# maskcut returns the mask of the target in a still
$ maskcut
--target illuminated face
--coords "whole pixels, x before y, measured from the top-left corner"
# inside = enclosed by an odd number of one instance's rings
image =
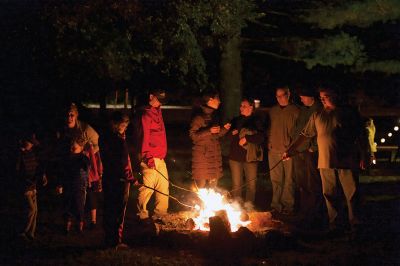
[[[244,116],[246,116],[246,117],[251,115],[253,111],[253,106],[251,106],[249,102],[246,100],[244,101],[242,101],[240,107],[240,114]]]
[[[276,98],[280,106],[287,106],[289,103],[290,92],[284,89],[277,89],[276,92]]]
[[[83,146],[80,146],[78,143],[74,142],[73,143],[71,146],[71,153],[77,154],[82,152],[83,150]]]
[[[151,94],[150,93],[149,100],[149,105],[153,107],[157,108],[161,106],[161,104],[157,97],[155,95]]]
[[[70,129],[71,128],[75,127],[77,119],[78,114],[74,111],[69,111],[67,115],[67,125]]]
[[[300,96],[301,102],[306,106],[312,106],[314,103],[314,97],[308,96]]]
[[[207,107],[208,106],[214,109],[218,109],[219,106],[221,102],[220,103],[220,99],[219,96],[215,96],[215,97],[209,99],[207,103]]]
[[[322,91],[320,93],[320,99],[325,109],[334,109],[335,107],[335,105],[332,99],[332,97],[328,92]]]
[[[30,151],[33,147],[33,143],[32,143],[29,141],[24,141],[23,145],[23,149],[27,150],[25,151]]]
[[[123,134],[126,130],[129,124],[129,119],[124,119],[124,121],[123,121],[118,125],[118,129],[117,129],[120,134]]]

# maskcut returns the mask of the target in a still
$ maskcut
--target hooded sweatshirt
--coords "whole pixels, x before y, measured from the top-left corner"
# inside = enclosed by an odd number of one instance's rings
[[[163,159],[166,157],[167,149],[166,133],[163,119],[162,115],[161,108],[157,108],[150,106],[146,107],[142,116],[143,139],[142,142],[142,157],[146,162],[150,159],[155,158]]]

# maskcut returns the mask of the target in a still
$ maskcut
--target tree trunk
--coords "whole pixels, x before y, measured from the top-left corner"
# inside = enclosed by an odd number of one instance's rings
[[[124,109],[126,110],[128,108],[129,100],[129,92],[128,88],[125,89],[124,100]]]
[[[223,44],[222,48],[222,52],[220,66],[221,76],[220,80],[221,96],[223,111],[224,120],[228,121],[238,114],[240,104],[242,95],[242,76],[241,53],[240,49],[241,39],[239,35],[237,35],[229,40]]]

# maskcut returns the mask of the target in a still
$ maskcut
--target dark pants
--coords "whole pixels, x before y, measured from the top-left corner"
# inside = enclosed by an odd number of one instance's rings
[[[115,182],[105,182],[103,187],[104,195],[104,219],[103,225],[105,233],[105,241],[106,245],[110,246],[114,246],[122,242],[122,238],[124,225],[124,221],[125,215],[129,194],[130,183],[117,181]]]
[[[86,203],[86,210],[96,210],[97,208],[97,201],[98,193],[100,192],[96,192],[92,190],[90,188],[87,190]]]
[[[70,219],[74,218],[79,222],[83,222],[84,220],[84,209],[86,198],[86,188],[84,185],[80,185],[80,187],[67,187],[65,191],[65,215],[67,220],[72,220]]]
[[[299,214],[307,223],[318,223],[322,226],[325,211],[322,190],[322,186],[320,174],[317,168],[318,158],[318,152],[310,152],[306,151],[293,157],[296,181],[296,186],[299,192]]]

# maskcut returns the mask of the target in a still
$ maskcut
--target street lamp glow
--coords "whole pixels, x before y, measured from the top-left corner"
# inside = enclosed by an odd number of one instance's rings
[[[388,133],[388,137],[392,137],[393,134],[390,132]]]
[[[380,142],[383,143],[385,143],[386,139],[385,141],[385,138],[381,138]]]
[[[394,128],[395,131],[398,131],[399,129],[398,125],[397,127],[396,125]]]

